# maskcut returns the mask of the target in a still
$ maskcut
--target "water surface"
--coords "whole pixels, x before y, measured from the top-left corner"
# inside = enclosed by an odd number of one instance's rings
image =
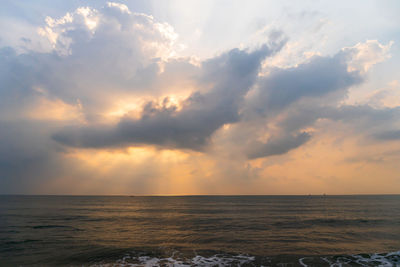
[[[81,265],[122,263],[163,265],[174,261],[178,264],[205,265],[208,261],[224,265],[249,265],[274,264],[287,261],[296,265],[309,264],[321,265],[315,260],[323,258],[326,264],[337,259],[322,257],[328,255],[351,255],[358,254],[367,259],[377,253],[392,253],[385,258],[391,258],[392,266],[399,259],[398,252],[400,248],[400,195],[373,195],[369,196],[202,196],[162,197],[60,196],[0,196],[0,265]],[[220,260],[226,258],[225,262]]]

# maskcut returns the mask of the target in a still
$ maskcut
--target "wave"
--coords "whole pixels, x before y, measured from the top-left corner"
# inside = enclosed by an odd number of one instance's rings
[[[366,254],[346,255],[326,256],[322,257],[318,256],[305,257],[285,256],[265,257],[261,257],[241,254],[237,255],[225,254],[216,254],[212,256],[205,256],[197,255],[188,259],[181,258],[174,253],[169,257],[143,256],[133,256],[127,255],[113,263],[102,263],[90,265],[97,267],[123,266],[138,267],[150,267],[163,266],[180,267],[199,266],[259,266],[301,266],[305,267],[318,266],[338,267],[343,266],[380,266],[385,267],[400,266],[400,251],[394,251],[396,252]]]
[[[126,256],[114,263],[108,264],[96,264],[91,266],[102,266],[106,267],[113,266],[124,266],[137,267],[141,266],[145,267],[166,266],[182,267],[199,266],[242,266],[250,263],[255,260],[255,256],[239,255],[229,255],[218,254],[208,257],[198,255],[190,259],[184,259],[174,258],[174,255],[170,257],[166,258],[160,258],[148,256],[142,256],[136,257]]]
[[[378,266],[385,267],[400,266],[400,250],[395,252],[386,253],[362,254],[344,256],[319,257],[320,262],[324,261],[326,265],[331,267],[350,266]],[[304,267],[315,266],[319,266],[318,264],[316,265],[316,257],[304,257],[299,259],[299,263]]]

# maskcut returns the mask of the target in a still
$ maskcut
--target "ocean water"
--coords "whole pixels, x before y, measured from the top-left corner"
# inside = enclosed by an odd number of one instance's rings
[[[0,266],[208,266],[400,266],[400,195],[364,195],[360,196],[185,196],[179,197],[133,196],[0,196]]]

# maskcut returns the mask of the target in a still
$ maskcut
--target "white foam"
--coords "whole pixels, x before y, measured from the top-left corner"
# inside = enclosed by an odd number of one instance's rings
[[[166,266],[171,267],[179,267],[202,266],[219,266],[219,267],[236,265],[234,266],[241,266],[246,263],[254,261],[255,257],[251,256],[243,255],[223,255],[217,254],[210,257],[206,257],[198,255],[186,261],[175,259],[173,254],[171,257],[165,258],[160,258],[145,256],[136,257],[126,256],[119,260],[115,263],[111,264],[106,264],[92,265],[95,266],[102,266],[106,267],[113,266],[146,267]]]
[[[380,255],[376,253],[374,254],[365,254],[369,256],[367,256],[360,254],[348,256],[334,257],[322,257],[321,259],[328,263],[330,267],[339,267],[352,265],[356,264],[360,266],[369,266],[392,267],[400,267],[400,251],[396,251],[385,254]],[[299,263],[304,267],[308,267],[308,265],[304,263],[305,258],[300,258]],[[311,259],[313,257],[307,257]]]
[[[302,261],[307,258],[301,258],[300,257],[299,262],[303,267],[307,267],[309,265],[307,265]]]
[[[397,264],[391,261],[388,257],[391,256],[397,256],[399,259],[400,261],[400,251],[396,251],[398,252],[394,252],[388,253],[385,255],[374,254],[370,255],[370,258],[366,258],[360,255],[354,255],[355,258],[357,258],[356,262],[360,264],[368,264],[368,263],[373,261],[375,262],[379,262],[379,264],[378,265],[383,267],[400,266],[400,262],[397,262]]]
[[[179,267],[202,266],[217,266],[221,267],[226,266],[241,266],[245,264],[251,263],[255,260],[255,256],[241,255],[236,255],[218,254],[208,257],[198,255],[190,259],[182,260],[184,259],[175,258],[175,253],[170,257],[164,258],[160,258],[148,256],[126,256],[112,264],[97,264],[91,266],[102,266],[107,267],[114,266],[118,267],[122,266],[137,267],[154,267],[158,266]],[[355,265],[364,266],[396,267],[400,267],[400,251],[396,251],[380,255],[376,253],[374,254],[361,254],[335,257],[337,256],[320,257],[305,257],[298,259],[298,261],[302,267],[308,267],[307,263],[305,263],[308,259],[312,261],[318,259],[325,261],[331,267],[338,267]]]
[[[255,257],[251,256],[242,255],[232,256],[219,255],[215,255],[211,257],[195,256],[192,260],[193,265],[198,266],[210,266],[208,265],[215,266],[226,266],[234,264],[238,266],[254,261]]]

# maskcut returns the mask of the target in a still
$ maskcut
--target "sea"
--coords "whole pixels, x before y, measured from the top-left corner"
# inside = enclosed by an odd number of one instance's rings
[[[400,195],[357,195],[335,196],[328,195],[294,196],[43,196],[1,195],[0,200],[0,266],[400,266]]]

